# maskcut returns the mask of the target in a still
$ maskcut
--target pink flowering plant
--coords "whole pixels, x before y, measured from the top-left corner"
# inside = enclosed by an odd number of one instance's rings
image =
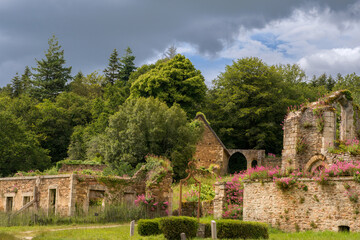
[[[286,191],[292,189],[296,184],[296,178],[292,176],[288,177],[284,177],[280,178],[274,177],[274,179],[273,180],[277,187],[283,191]]]
[[[240,219],[242,219],[243,197],[243,185],[241,179],[241,174],[234,174],[233,179],[232,177],[231,181],[226,182],[225,188],[226,202],[224,209],[223,218]]]
[[[134,202],[136,206],[141,206],[146,208],[153,212],[157,210],[167,210],[168,206],[168,202],[159,202],[152,196],[145,196],[145,194],[140,194],[142,195],[138,195]]]

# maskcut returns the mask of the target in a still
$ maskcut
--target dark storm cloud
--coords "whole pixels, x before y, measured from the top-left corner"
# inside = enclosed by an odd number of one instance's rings
[[[102,69],[106,64],[112,49],[117,48],[120,52],[128,46],[132,48],[139,64],[148,58],[152,57],[155,51],[162,51],[168,46],[176,42],[186,42],[198,47],[200,54],[214,55],[223,48],[223,42],[231,42],[238,33],[241,26],[247,29],[252,28],[260,28],[270,21],[287,17],[291,14],[294,9],[315,7],[322,8],[329,7],[334,11],[343,12],[355,1],[345,0],[340,1],[336,0],[331,1],[259,0],[246,1],[234,0],[190,0],[186,1],[164,0],[148,0],[138,1],[132,0],[118,1],[114,0],[96,1],[85,0],[81,1],[67,0],[52,1],[48,0],[16,1],[5,0],[0,3],[0,85],[5,85],[17,71],[22,72],[26,65],[35,66],[34,58],[42,58],[47,47],[47,40],[53,33],[57,36],[65,51],[65,57],[68,64],[73,66],[74,71],[82,70],[85,74],[97,69]]]

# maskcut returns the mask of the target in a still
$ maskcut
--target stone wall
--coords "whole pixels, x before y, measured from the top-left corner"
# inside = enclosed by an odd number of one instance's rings
[[[211,128],[202,115],[198,115],[197,119],[203,122],[204,130],[202,138],[196,145],[196,151],[194,157],[198,168],[200,167],[209,168],[212,164],[218,172],[218,173],[225,174],[227,173],[227,165],[226,163],[229,157],[226,149],[222,143]]]
[[[93,164],[62,164],[61,169],[60,167],[59,172],[63,172],[70,173],[77,171],[87,170],[98,171],[103,171],[107,166],[103,164],[97,164],[99,165]]]
[[[244,221],[253,221],[266,222],[273,226],[285,231],[306,230],[317,230],[321,231],[325,230],[338,231],[338,226],[349,226],[351,231],[360,231],[359,210],[360,204],[352,202],[346,194],[346,185],[350,186],[349,190],[355,193],[360,193],[360,184],[353,181],[352,177],[336,179],[331,180],[329,185],[321,186],[313,180],[307,179],[297,180],[303,183],[308,187],[308,191],[300,190],[296,188],[284,192],[277,188],[273,182],[267,182],[263,183],[257,182],[244,182],[244,200],[243,217]]]
[[[0,211],[6,211],[6,206],[8,198],[12,198],[12,211],[18,211],[26,204],[25,199],[28,196],[30,201],[35,198],[36,202],[33,207],[48,210],[51,204],[49,200],[51,189],[54,189],[56,201],[54,208],[55,214],[68,215],[69,211],[70,193],[71,175],[53,175],[51,176],[18,177],[8,178],[0,178]]]
[[[261,165],[268,168],[274,168],[279,167],[280,169],[282,162],[282,158],[280,157],[267,157],[262,160],[262,164]]]
[[[146,184],[150,173],[141,169],[132,177],[106,177],[86,175],[69,174],[42,176],[0,178],[0,211],[5,211],[10,202],[12,212],[18,211],[29,201],[35,200],[31,208],[39,209],[63,216],[70,216],[79,211],[88,212],[93,199],[100,202],[103,208],[107,204],[122,202],[130,206],[133,205],[137,195],[146,194],[154,197],[157,202],[169,202],[168,210],[160,209],[160,212],[164,215],[171,214],[172,205],[172,191],[171,187],[172,181],[172,172],[168,172],[160,181],[154,184]]]
[[[290,112],[286,117],[284,121],[284,133],[282,157],[282,170],[290,168],[297,169],[310,172],[320,166],[325,167],[333,163],[335,159],[332,155],[328,153],[328,147],[334,147],[337,129],[336,124],[336,108],[341,108],[341,120],[339,126],[339,140],[344,141],[353,139],[360,127],[357,118],[359,115],[358,109],[354,109],[352,102],[347,95],[347,91],[338,91],[316,102],[310,103],[303,107],[299,110],[294,112]],[[299,146],[301,141],[305,142],[305,146],[302,150]]]

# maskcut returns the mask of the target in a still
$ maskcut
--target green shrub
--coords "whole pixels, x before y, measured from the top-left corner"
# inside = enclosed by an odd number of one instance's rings
[[[161,234],[160,227],[159,229],[159,224],[160,218],[157,218],[153,219],[140,219],[138,222],[138,231],[139,235],[144,236],[157,235]]]
[[[248,239],[257,239],[261,238],[264,239],[268,239],[269,237],[268,231],[268,227],[267,225],[263,223],[253,222],[246,222],[238,220],[218,220],[217,222],[216,220],[217,226],[217,237],[220,239],[226,238],[229,239],[233,238]]]
[[[160,229],[161,231],[164,235],[166,239],[171,240],[175,240],[180,239],[180,235],[181,233],[185,233],[187,238],[191,238],[196,236],[197,231],[198,227],[198,223],[196,218],[186,217],[180,216],[182,217],[169,217],[161,218],[160,221]]]

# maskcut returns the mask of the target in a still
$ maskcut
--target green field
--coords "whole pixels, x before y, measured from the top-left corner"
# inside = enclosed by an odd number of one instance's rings
[[[85,225],[71,226],[67,225],[59,226],[47,226],[25,227],[0,227],[0,240],[15,240],[30,236],[34,237],[33,240],[113,240],[117,239],[126,240],[153,240],[157,239],[162,240],[166,239],[161,235],[149,237],[142,237],[138,235],[135,228],[135,235],[130,238],[129,233],[129,224],[124,224],[119,226],[111,225]],[[343,239],[345,240],[360,239],[360,233],[341,233],[325,231],[327,232],[313,232],[289,233],[283,233],[272,228],[270,231],[270,239],[277,240],[293,239],[330,240],[339,240]],[[78,228],[83,228],[85,227],[93,227],[86,229],[75,229]],[[67,230],[61,230],[63,229],[69,229]]]

